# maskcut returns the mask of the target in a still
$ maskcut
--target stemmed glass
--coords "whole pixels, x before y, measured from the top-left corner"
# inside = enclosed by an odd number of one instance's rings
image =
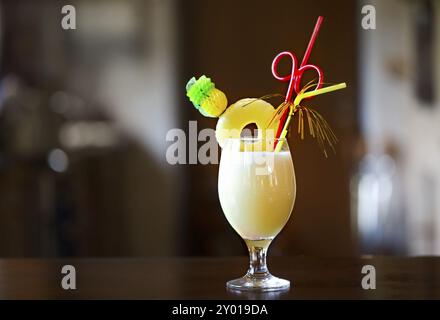
[[[271,275],[267,267],[266,258],[269,245],[285,225],[289,218],[294,204],[296,193],[296,186],[294,168],[288,144],[285,139],[241,138],[228,139],[222,151],[219,171],[218,188],[220,202],[224,213],[229,223],[244,240],[248,248],[250,257],[250,264],[246,276],[227,282],[227,288],[234,290],[245,290],[268,291],[283,290],[289,288],[291,282]],[[274,152],[276,144],[278,147]]]

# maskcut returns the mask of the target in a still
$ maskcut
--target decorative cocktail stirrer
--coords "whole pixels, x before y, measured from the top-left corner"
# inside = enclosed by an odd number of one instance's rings
[[[298,132],[304,139],[304,119],[308,123],[310,135],[316,138],[319,145],[327,157],[326,142],[334,151],[334,145],[337,141],[337,139],[327,122],[319,113],[305,106],[301,105],[302,100],[308,99],[318,95],[341,89],[346,88],[346,83],[342,83],[322,88],[324,77],[324,73],[317,65],[307,64],[321,25],[323,21],[323,17],[319,16],[299,69],[296,56],[292,52],[284,51],[278,54],[274,59],[272,65],[272,74],[278,80],[289,83],[284,102],[276,109],[273,117],[268,125],[268,127],[275,122],[280,121],[275,136],[277,139],[285,138],[293,115],[298,114]],[[292,65],[290,74],[284,76],[280,76],[277,71],[278,64],[283,57],[288,57],[291,61]],[[302,76],[306,70],[314,70],[318,75],[318,81],[308,83],[302,88],[300,88]],[[282,145],[282,141],[275,144],[275,151],[281,150]],[[295,90],[296,96],[292,102],[292,95]],[[313,90],[308,90],[314,88]]]

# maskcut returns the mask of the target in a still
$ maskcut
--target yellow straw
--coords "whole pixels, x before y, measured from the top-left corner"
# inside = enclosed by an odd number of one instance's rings
[[[342,83],[330,86],[316,90],[304,92],[300,92],[297,96],[294,101],[294,105],[297,106],[299,105],[302,99],[311,97],[322,94],[346,88],[347,87],[346,83]]]
[[[290,109],[288,117],[286,120],[285,124],[281,133],[279,139],[283,139],[286,137],[288,130],[288,129],[292,114],[293,114],[293,106],[290,106]],[[283,145],[283,140],[278,140],[277,144],[276,145],[275,152],[280,152]]]

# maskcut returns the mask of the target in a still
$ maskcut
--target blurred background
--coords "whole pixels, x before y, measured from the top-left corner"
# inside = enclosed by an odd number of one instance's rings
[[[131,256],[234,255],[246,253],[244,245],[223,216],[217,194],[218,165],[169,165],[165,157],[167,148],[166,133],[174,127],[188,132],[189,120],[197,120],[198,129],[215,128],[216,120],[202,117],[185,97],[185,83],[194,75],[208,74],[227,95],[230,103],[242,98],[285,92],[286,86],[273,78],[270,69],[272,60],[279,51],[290,50],[302,57],[318,15],[326,17],[309,62],[322,67],[329,83],[348,82],[346,90],[318,97],[309,103],[329,121],[339,139],[335,154],[326,159],[311,137],[301,141],[293,129],[289,139],[296,170],[298,189],[293,216],[272,247],[271,255],[347,256],[365,254],[416,255],[440,255],[440,113],[437,92],[439,87],[440,3],[434,0],[306,1],[210,1],[146,0],[49,1],[16,0],[0,2],[0,257],[39,256]],[[61,7],[67,3],[76,8],[76,30],[63,30]],[[376,8],[376,30],[362,29],[362,8],[366,3]]]

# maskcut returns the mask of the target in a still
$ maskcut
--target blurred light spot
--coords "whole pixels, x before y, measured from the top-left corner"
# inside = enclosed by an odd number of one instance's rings
[[[50,97],[50,106],[53,111],[60,114],[63,114],[68,110],[69,106],[69,98],[68,96],[65,92],[59,91],[55,93]]]
[[[100,39],[98,40],[113,38],[125,38],[136,32],[136,12],[133,7],[126,3],[117,1],[103,3],[97,2],[86,3],[78,10],[81,10],[82,14],[78,16],[78,25],[81,26],[75,34],[87,39]]]
[[[75,95],[66,92],[60,91],[56,91],[50,98],[49,104],[52,111],[59,114],[63,114],[64,116],[69,117],[80,114],[84,113],[84,101],[79,97]]]
[[[352,192],[356,192],[356,208],[358,227],[364,247],[369,249],[373,248],[383,240],[385,236],[388,238],[393,238],[390,230],[386,229],[385,223],[390,220],[394,213],[393,202],[393,194],[394,190],[393,179],[396,170],[394,161],[389,155],[377,155],[367,154],[361,162],[357,186],[352,185]]]
[[[377,231],[379,216],[379,184],[375,176],[371,174],[367,174],[361,178],[359,185],[359,189],[358,200],[359,198],[358,217],[359,229],[363,231],[365,234],[370,235]]]
[[[6,101],[13,96],[18,94],[21,88],[21,85],[20,80],[17,76],[13,74],[9,74],[4,77],[0,82],[0,113],[2,109],[5,102]]]
[[[50,151],[47,159],[49,167],[56,172],[64,172],[68,169],[69,161],[67,155],[63,150],[59,149],[54,149]]]
[[[59,138],[62,145],[67,148],[72,149],[77,149],[91,147],[95,147],[100,148],[113,146],[117,144],[119,139],[119,134],[109,123],[102,121],[86,122],[70,122],[63,125],[60,130]]]

